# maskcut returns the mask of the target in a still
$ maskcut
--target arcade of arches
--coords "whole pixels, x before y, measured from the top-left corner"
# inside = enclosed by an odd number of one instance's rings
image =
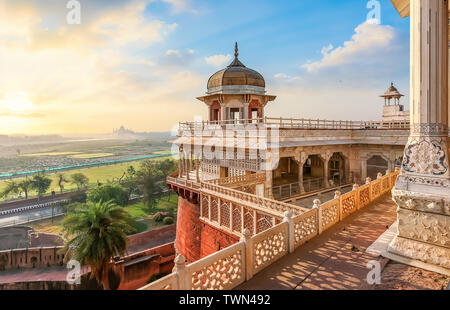
[[[393,170],[401,166],[403,156],[401,147],[397,149],[367,151],[363,153],[357,151],[353,152],[343,150],[335,152],[329,151],[314,153],[304,153],[300,156],[293,154],[286,154],[294,156],[284,156],[283,151],[280,157],[278,167],[272,171],[272,184],[267,184],[272,186],[273,197],[278,199],[287,197],[298,194],[316,191],[322,189],[341,186],[354,183],[364,184],[367,178],[376,179],[379,173],[384,175],[387,170]]]

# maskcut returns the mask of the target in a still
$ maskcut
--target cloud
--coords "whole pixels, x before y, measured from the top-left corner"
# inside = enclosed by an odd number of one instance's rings
[[[177,23],[164,21],[148,14],[145,7],[154,0],[107,0],[102,7],[99,1],[82,2],[82,25],[67,25],[65,21],[66,8],[52,1],[22,0],[1,0],[0,8],[0,100],[4,100],[4,94],[25,94],[33,106],[22,104],[23,109],[12,109],[11,100],[0,103],[0,132],[65,133],[109,132],[111,128],[118,126],[118,122],[136,130],[167,130],[188,111],[202,111],[202,106],[192,100],[203,88],[204,78],[189,70],[189,64],[195,60],[195,51],[191,49],[182,50],[170,49],[162,53],[156,48],[148,49],[155,43],[164,41],[177,27]]]
[[[365,22],[356,28],[352,40],[344,42],[343,46],[333,49],[333,45],[329,45],[323,48],[321,52],[323,57],[320,61],[305,64],[301,67],[305,68],[309,72],[317,72],[324,69],[338,67],[344,65],[372,63],[374,59],[379,59],[380,53],[386,55],[386,51],[392,51],[392,43],[395,48],[396,42],[392,39],[396,38],[395,29],[390,26],[384,26]]]
[[[300,79],[300,77],[298,76],[292,76],[282,73],[278,73],[274,75],[275,79],[277,79],[292,82],[292,81],[296,81]]]
[[[172,13],[177,14],[186,12],[196,14],[199,12],[191,6],[190,1],[186,0],[164,0],[162,1],[172,5]]]
[[[392,80],[406,96],[409,86],[409,36],[399,32],[390,26],[363,23],[355,28],[355,31],[350,40],[335,48],[332,44],[325,45],[321,50],[321,58],[316,61],[300,64],[294,73],[282,72],[275,74],[272,80],[268,83],[271,87],[270,92],[278,96],[276,104],[270,105],[266,114],[276,113],[274,116],[323,118],[332,119],[380,119],[383,103],[378,96],[385,92]],[[401,101],[408,106],[408,95]]]
[[[218,54],[220,55],[216,55],[210,56],[205,58],[206,63],[213,66],[217,68],[221,68],[227,64],[231,61],[232,56],[228,54],[229,55],[224,55]]]

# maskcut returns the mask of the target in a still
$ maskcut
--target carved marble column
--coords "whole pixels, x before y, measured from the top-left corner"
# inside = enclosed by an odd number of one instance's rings
[[[330,187],[329,180],[329,162],[332,156],[333,156],[333,152],[329,151],[328,152],[321,154],[320,157],[322,158],[324,166],[324,174],[323,172],[324,184],[325,188],[326,188]]]
[[[302,153],[297,154],[295,158],[295,160],[298,165],[298,181],[300,189],[300,193],[304,193],[305,191],[303,180],[303,176],[304,170],[303,172],[304,165],[306,162],[308,158],[308,155],[304,152],[300,152]]]
[[[392,192],[393,198],[398,205],[398,232],[388,249],[387,257],[426,268],[450,273],[450,182],[448,148],[448,50],[447,24],[448,4],[447,0],[410,0],[411,32],[411,133],[406,147],[400,175]]]
[[[264,194],[266,198],[274,199],[273,198],[273,170],[274,168],[272,164],[273,156],[273,155],[270,150],[269,150],[265,152],[265,153],[262,166],[261,167],[262,170],[264,170],[266,177],[264,184],[266,191]]]
[[[249,114],[249,103],[245,102],[244,105],[243,111],[243,115],[242,119],[246,121],[243,122],[246,124],[250,121],[247,121],[250,119]]]

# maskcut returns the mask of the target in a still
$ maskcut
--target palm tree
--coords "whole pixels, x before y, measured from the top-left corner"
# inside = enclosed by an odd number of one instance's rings
[[[136,231],[131,225],[131,218],[128,212],[124,209],[110,202],[100,202],[96,203],[88,202],[85,206],[81,207],[74,212],[69,213],[64,219],[62,225],[64,234],[68,240],[63,251],[71,250],[72,254],[72,259],[76,260],[82,265],[88,265],[91,269],[91,278],[95,278],[99,284],[102,284],[105,290],[109,289],[109,279],[108,275],[110,268],[112,259],[117,256],[124,256],[127,252],[127,234]]]

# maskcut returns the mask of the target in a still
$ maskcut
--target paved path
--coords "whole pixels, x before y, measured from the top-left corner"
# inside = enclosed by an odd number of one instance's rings
[[[396,219],[396,204],[391,200],[391,195],[387,194],[363,209],[356,212],[320,235],[301,246],[293,253],[284,257],[259,273],[252,279],[237,288],[243,290],[263,290],[316,289],[367,289],[366,277],[370,270],[366,267],[368,262],[372,260],[378,260],[384,265],[387,261],[377,255],[365,253],[366,248],[370,246]]]
[[[63,214],[59,207],[55,207],[52,211],[52,208],[48,208],[36,209],[35,210],[12,214],[7,216],[0,216],[0,227],[6,227],[10,226],[26,224],[27,223],[52,217],[52,213],[53,211],[53,216],[58,216]]]

